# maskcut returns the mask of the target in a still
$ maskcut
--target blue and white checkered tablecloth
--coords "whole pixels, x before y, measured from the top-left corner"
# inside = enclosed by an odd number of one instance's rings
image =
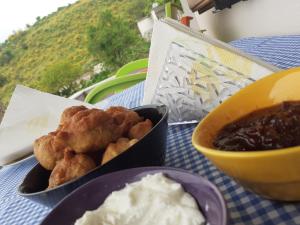
[[[289,224],[287,225],[300,224],[300,204],[292,203],[283,203],[266,200],[261,198],[254,194],[247,191],[233,180],[225,175],[217,169],[201,154],[194,149],[191,144],[191,136],[196,124],[190,124],[188,125],[180,125],[170,126],[168,130],[168,143],[166,155],[166,166],[178,167],[191,171],[204,177],[213,182],[221,191],[226,201],[230,219],[229,224],[241,225],[255,224],[278,225]],[[28,200],[17,195],[16,189],[26,174],[36,163],[36,159],[31,159],[21,164],[1,169],[0,172],[0,225],[24,225],[39,224],[51,209]],[[288,36],[284,37],[248,38],[232,42],[231,44],[236,47],[261,58],[281,68],[300,66],[300,36]],[[117,95],[110,97],[108,101],[109,105],[122,105],[128,107],[134,107],[139,105],[142,97],[144,83],[141,83]]]

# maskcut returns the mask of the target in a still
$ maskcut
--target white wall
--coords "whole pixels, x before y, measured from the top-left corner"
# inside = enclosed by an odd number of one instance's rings
[[[251,37],[277,35],[300,34],[300,0],[249,0],[247,1],[243,1],[233,5],[231,9],[226,9],[215,14],[210,10],[200,15],[195,12],[197,22],[200,28],[208,31],[205,33],[224,41],[229,41],[245,37]],[[190,13],[187,8],[186,0],[181,0],[184,7],[183,7],[186,13]]]

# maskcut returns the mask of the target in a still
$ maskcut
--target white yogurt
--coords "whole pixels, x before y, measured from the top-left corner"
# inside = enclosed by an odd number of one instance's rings
[[[200,225],[204,224],[205,220],[198,207],[196,202],[192,196],[184,190],[180,184],[166,177],[161,172],[153,175],[148,175],[140,181],[126,185],[126,187],[121,190],[113,192],[108,196],[103,204],[97,209],[93,211],[86,211],[83,216],[76,221],[75,225]]]

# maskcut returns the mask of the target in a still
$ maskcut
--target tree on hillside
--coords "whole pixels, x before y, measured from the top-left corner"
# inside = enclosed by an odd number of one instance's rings
[[[0,66],[2,66],[9,63],[13,58],[14,56],[11,50],[7,49],[5,50],[1,53],[0,51]]]
[[[81,71],[80,67],[74,65],[66,61],[61,62],[48,67],[42,75],[38,85],[41,90],[47,92],[56,94],[59,93],[59,90],[66,86],[70,87],[77,77],[80,75]]]
[[[3,75],[0,74],[0,87],[2,87],[8,82],[7,78]],[[0,103],[0,105],[1,105],[1,104]]]
[[[0,102],[0,123],[2,120],[4,115],[5,109],[1,101]]]
[[[130,61],[147,56],[149,46],[137,33],[137,31],[135,27],[127,21],[117,16],[113,16],[110,11],[105,11],[101,13],[99,22],[96,26],[92,27],[88,30],[88,51],[92,54],[100,61],[104,64],[106,68],[114,70]]]

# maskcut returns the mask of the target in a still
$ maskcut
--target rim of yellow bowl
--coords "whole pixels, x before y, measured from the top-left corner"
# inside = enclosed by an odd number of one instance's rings
[[[222,150],[206,147],[200,144],[198,144],[198,137],[199,129],[203,121],[201,121],[197,126],[193,132],[192,137],[192,143],[193,145],[198,151],[212,155],[227,157],[238,157],[236,158],[245,157],[260,157],[273,156],[284,155],[295,152],[296,151],[300,151],[300,145],[291,147],[277,149],[263,150],[242,151],[224,150]]]
[[[226,104],[226,102],[230,101],[231,98],[235,96],[240,95],[244,92],[250,87],[254,85],[257,85],[257,82],[270,79],[270,76],[278,76],[278,77],[296,72],[300,72],[300,67],[294,67],[296,68],[292,68],[285,70],[276,72],[258,80],[255,82],[243,88],[236,93],[232,96],[228,98],[221,104],[211,111],[206,117],[202,119],[196,127],[193,132],[192,139],[192,143],[195,148],[200,152],[201,152],[216,156],[229,157],[243,158],[246,157],[262,157],[284,155],[296,152],[296,151],[300,151],[300,145],[291,147],[276,149],[265,150],[243,151],[222,150],[206,147],[202,145],[198,144],[197,138],[197,134],[200,132],[200,128],[202,124],[206,121],[207,118],[211,116],[214,111],[218,109],[221,105]]]

